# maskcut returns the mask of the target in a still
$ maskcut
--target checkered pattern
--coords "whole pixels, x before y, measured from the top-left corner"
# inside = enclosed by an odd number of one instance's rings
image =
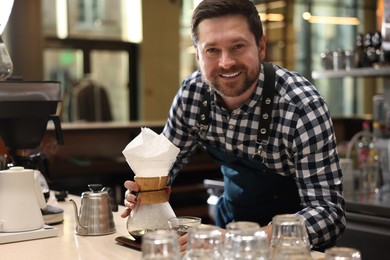
[[[334,132],[327,106],[323,99],[314,86],[303,77],[296,73],[274,65],[276,72],[276,90],[270,130],[269,144],[263,147],[264,164],[277,174],[294,177],[298,187],[302,205],[304,209],[299,212],[306,220],[311,241],[313,246],[319,245],[336,239],[345,228],[344,200],[341,195],[342,189],[342,174],[339,163]],[[260,105],[264,76],[263,69],[259,76],[258,87],[250,100],[245,103],[241,108],[230,113],[218,105],[215,93],[211,95],[211,108],[208,132],[203,136],[198,133],[200,129],[197,120],[203,95],[208,86],[201,80],[201,75],[199,71],[195,72],[183,82],[173,102],[167,123],[163,131],[165,136],[181,149],[178,159],[171,171],[171,176],[175,176],[184,164],[188,163],[199,144],[208,144],[227,154],[232,154],[241,158],[251,159],[258,147],[256,140],[259,127]]]

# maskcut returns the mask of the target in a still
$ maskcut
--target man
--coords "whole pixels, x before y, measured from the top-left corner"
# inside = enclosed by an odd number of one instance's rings
[[[183,165],[188,163],[198,144],[203,145],[212,157],[221,163],[221,171],[224,177],[225,190],[217,205],[216,224],[221,227],[232,221],[257,221],[271,238],[272,217],[278,214],[289,213],[299,214],[304,217],[311,243],[314,249],[330,247],[342,233],[345,228],[344,200],[342,196],[342,173],[340,169],[333,126],[324,100],[312,84],[295,72],[264,62],[266,42],[258,12],[250,0],[203,0],[194,11],[192,22],[192,37],[200,70],[195,72],[184,81],[173,102],[163,134],[181,150],[176,162],[170,173],[171,183]],[[125,204],[129,209],[121,215],[126,218],[135,203],[135,196],[130,193],[139,189],[134,182],[128,181],[124,184],[127,189]]]

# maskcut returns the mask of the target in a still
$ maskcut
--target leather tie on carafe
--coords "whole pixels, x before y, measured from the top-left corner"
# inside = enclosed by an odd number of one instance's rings
[[[139,185],[140,189],[138,195],[139,201],[140,199],[140,204],[156,204],[161,203],[168,202],[169,198],[168,199],[168,194],[166,191],[166,185],[168,180],[168,176],[159,176],[157,177],[135,177],[135,182]]]

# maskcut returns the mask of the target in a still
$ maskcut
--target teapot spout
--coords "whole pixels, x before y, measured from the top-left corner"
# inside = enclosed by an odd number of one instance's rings
[[[80,220],[79,222],[78,210],[76,202],[72,199],[68,200],[71,202],[72,202],[74,208],[75,218],[77,226],[76,230],[81,229],[86,229],[89,227],[81,225]]]

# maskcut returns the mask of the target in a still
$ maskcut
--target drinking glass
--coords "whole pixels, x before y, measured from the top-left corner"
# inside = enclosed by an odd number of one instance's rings
[[[225,239],[224,244],[224,255],[226,260],[241,259],[256,259],[265,260],[269,259],[269,244],[267,234],[263,231],[260,230],[260,226],[258,223],[245,221],[230,222],[226,227]]]
[[[360,251],[354,248],[344,247],[333,247],[326,250],[325,251],[325,260],[359,260],[363,259],[361,257]]]
[[[168,219],[168,226],[170,230],[172,230],[176,231],[179,236],[180,236],[184,235],[188,233],[190,229],[199,226],[201,223],[201,218],[192,216],[178,216],[180,217],[175,217]]]
[[[307,230],[302,216],[294,214],[284,214],[280,215],[276,215],[272,220],[272,227],[271,250],[271,259],[293,259],[297,260],[310,259],[310,244],[307,233]]]
[[[186,253],[183,258],[185,260],[220,260],[224,258],[222,253],[223,249],[223,244],[222,233],[221,229],[215,226],[209,225],[200,225],[191,229],[188,234],[188,239]]]
[[[157,230],[146,233],[142,238],[142,244],[141,248],[142,252],[142,260],[180,260],[181,258],[178,241],[177,242],[178,237],[176,233],[172,231],[168,230]]]

